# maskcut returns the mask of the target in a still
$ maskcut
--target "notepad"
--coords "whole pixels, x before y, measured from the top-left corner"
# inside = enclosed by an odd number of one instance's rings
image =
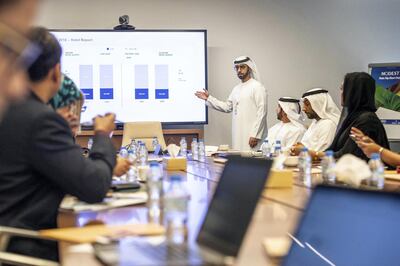
[[[80,201],[73,197],[65,197],[60,206],[61,209],[66,210],[77,212],[88,211],[97,211],[121,207],[134,205],[146,203],[147,199],[147,193],[142,191],[141,192],[129,193],[114,193],[112,198],[105,198],[103,202],[98,203],[94,204],[90,204]]]

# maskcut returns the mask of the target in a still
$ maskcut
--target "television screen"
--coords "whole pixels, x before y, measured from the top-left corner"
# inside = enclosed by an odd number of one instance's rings
[[[206,30],[139,30],[133,31],[91,30],[51,30],[59,41],[63,49],[62,60],[62,71],[74,80],[85,96],[85,103],[82,109],[81,123],[91,122],[94,116],[112,112],[116,114],[118,123],[138,121],[157,121],[174,124],[195,123],[202,124],[207,123],[207,111],[204,101],[200,100],[194,96],[194,92],[207,87]]]

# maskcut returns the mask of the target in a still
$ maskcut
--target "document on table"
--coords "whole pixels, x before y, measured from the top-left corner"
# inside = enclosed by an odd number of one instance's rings
[[[147,193],[142,191],[137,192],[129,193],[113,193],[111,197],[105,198],[102,202],[94,204],[89,204],[78,200],[77,198],[70,196],[65,197],[60,206],[60,209],[74,211],[74,212],[91,211],[96,211],[127,206],[141,204],[145,203],[147,200]]]

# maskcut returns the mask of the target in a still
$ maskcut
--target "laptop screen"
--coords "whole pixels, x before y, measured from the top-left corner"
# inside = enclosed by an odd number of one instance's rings
[[[332,187],[317,187],[312,196],[295,235],[298,242],[294,241],[283,265],[364,265],[398,265],[400,260],[398,242],[400,238],[400,195],[373,191],[364,191]]]
[[[231,156],[228,160],[209,206],[207,213],[198,236],[197,240],[200,245],[205,246],[227,256],[237,256],[241,244],[264,186],[271,166],[272,161],[252,158],[246,158],[238,156]]]

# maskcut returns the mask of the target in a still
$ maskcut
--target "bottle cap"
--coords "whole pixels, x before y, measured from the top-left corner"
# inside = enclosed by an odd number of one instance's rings
[[[149,166],[150,164],[150,167],[159,167],[159,164],[156,162],[150,162]]]
[[[376,159],[380,159],[380,157],[379,153],[374,153],[371,155],[371,159],[376,160]]]
[[[328,156],[333,156],[333,151],[331,150],[327,150],[326,152],[325,150],[325,155]]]
[[[171,176],[170,177],[170,181],[181,181],[182,179],[182,177],[178,175],[173,175]]]

